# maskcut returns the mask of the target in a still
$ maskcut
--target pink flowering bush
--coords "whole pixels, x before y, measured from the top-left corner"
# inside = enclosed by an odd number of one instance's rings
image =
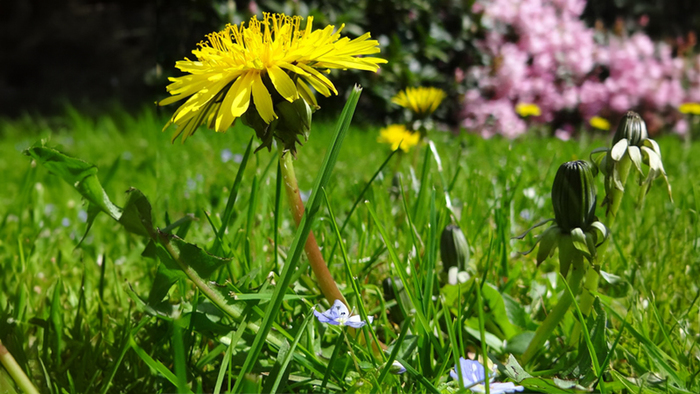
[[[474,66],[466,70],[465,77],[470,88],[464,96],[463,125],[488,137],[497,134],[514,137],[526,131],[528,123],[549,124],[556,135],[566,137],[581,123],[587,124],[592,117],[599,116],[615,122],[622,114],[631,109],[641,112],[652,132],[666,125],[674,127],[677,132],[684,132],[684,122],[677,109],[682,102],[700,101],[700,55],[690,60],[673,56],[671,47],[664,42],[654,43],[645,33],[637,32],[627,36],[619,36],[589,28],[580,18],[586,4],[585,0],[477,0],[474,11],[482,14],[482,24],[486,32],[476,44],[486,60],[486,65]],[[517,103],[533,103],[540,107],[541,115],[524,120],[515,113]]]

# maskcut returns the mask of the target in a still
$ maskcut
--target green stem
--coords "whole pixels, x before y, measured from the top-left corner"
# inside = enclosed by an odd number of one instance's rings
[[[579,307],[583,315],[587,317],[590,312],[595,298],[592,292],[596,290],[598,286],[600,275],[598,271],[592,267],[587,270],[584,283],[579,302]],[[580,322],[576,322],[575,326],[569,339],[569,345],[574,346],[578,343],[581,332],[581,327]]]
[[[626,153],[619,163],[618,171],[620,182],[625,188],[631,165],[632,167],[632,162],[628,154]],[[605,216],[611,217],[615,217],[619,209],[622,199],[624,195],[624,190],[614,189],[614,191],[612,200],[608,209]],[[614,184],[612,187],[615,188]]]
[[[242,310],[227,303],[223,295],[211,287],[199,276],[197,272],[181,259],[179,254],[165,236],[160,236],[160,242],[180,268],[195,285],[203,293],[219,308],[235,320],[240,322],[242,315]],[[284,340],[274,335],[268,335],[267,340],[276,347],[280,347]],[[260,327],[257,323],[247,322],[247,327],[252,331],[256,333],[259,331]]]
[[[305,245],[305,251],[311,267],[316,277],[318,285],[322,293],[331,305],[338,299],[348,304],[338,287],[329,270],[314,236],[313,232],[310,232]],[[305,208],[300,194],[293,163],[292,155],[288,153],[285,154],[280,147],[280,166],[284,185],[288,200],[297,227],[303,218]]]
[[[590,313],[594,300],[593,291],[597,290],[600,277],[598,270],[594,269],[589,269],[586,275],[583,287],[585,291],[583,291],[580,297],[579,306],[583,315],[586,316]],[[608,228],[612,228],[621,204],[622,198],[624,194],[624,190],[616,189],[607,212],[608,224]],[[618,169],[621,184],[625,187],[632,164],[631,160],[627,153],[620,162]],[[581,331],[581,324],[577,322],[569,339],[569,345],[573,346],[578,343]],[[603,248],[598,256],[599,261],[604,261],[604,257],[607,249]]]
[[[0,340],[0,361],[20,389],[26,393],[31,394],[38,394],[39,392],[8,350],[4,346]]]
[[[540,350],[562,320],[571,305],[573,300],[569,293],[564,291],[558,303],[550,312],[536,331],[534,336],[522,357],[522,364],[526,366]],[[573,294],[578,294],[580,286],[585,274],[585,267],[582,253],[575,253],[571,270],[568,281],[569,286]]]

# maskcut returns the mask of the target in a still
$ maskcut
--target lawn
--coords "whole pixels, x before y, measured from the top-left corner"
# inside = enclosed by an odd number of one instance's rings
[[[675,200],[670,202],[662,180],[657,180],[641,206],[636,205],[637,183],[631,181],[608,240],[598,249],[601,278],[584,335],[578,335],[579,316],[572,307],[542,350],[521,369],[521,356],[541,321],[567,290],[559,275],[556,254],[537,268],[536,253],[525,255],[544,227],[519,240],[512,239],[539,221],[553,216],[550,192],[555,173],[562,162],[588,158],[591,150],[611,144],[607,136],[566,141],[539,137],[533,131],[514,140],[430,131],[435,150],[424,144],[405,154],[376,142],[379,128],[350,126],[311,226],[331,273],[355,312],[374,316],[374,322],[357,331],[320,323],[311,312],[331,307],[319,291],[305,256],[300,259],[263,345],[257,348],[256,337],[283,271],[296,250],[294,239],[299,235],[278,182],[278,152],[251,152],[245,169],[240,168],[253,133],[239,122],[225,134],[202,129],[184,143],[170,143],[170,132],[160,132],[168,117],[149,108],[133,115],[118,110],[93,118],[69,108],[62,117],[31,116],[0,122],[0,271],[0,339],[41,392],[225,392],[233,389],[250,392],[453,392],[459,384],[448,375],[459,358],[486,356],[501,370],[497,381],[510,380],[534,392],[694,393],[700,391],[699,308],[699,271],[700,147],[671,136],[657,137]],[[204,283],[223,297],[238,315],[227,314],[181,273],[170,290],[155,279],[169,269],[145,237],[130,233],[106,214],[98,215],[86,236],[89,208],[75,189],[22,151],[40,142],[97,166],[97,175],[108,196],[120,208],[127,204],[127,189],[138,188],[150,201],[154,226],[169,229],[189,243],[224,257]],[[309,141],[300,148],[295,165],[302,197],[307,199],[336,131],[333,121],[314,122]],[[459,224],[469,244],[468,280],[449,285],[439,249],[442,229],[453,221]],[[17,390],[5,369],[0,369],[0,393]],[[391,373],[391,360],[398,360],[408,370],[402,374]],[[605,192],[601,175],[596,178],[599,203]],[[605,209],[598,207],[597,216],[606,224]],[[251,372],[238,377],[245,364]],[[229,202],[230,220],[223,224]]]

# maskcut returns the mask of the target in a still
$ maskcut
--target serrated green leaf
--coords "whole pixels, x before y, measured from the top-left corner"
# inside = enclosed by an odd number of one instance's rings
[[[186,274],[182,270],[168,268],[165,264],[161,263],[158,266],[157,272],[148,297],[147,303],[150,305],[154,305],[162,301],[172,286],[177,280],[186,278]]]
[[[43,147],[33,147],[26,150],[25,154],[31,156],[51,172],[57,175],[70,184],[90,203],[117,220],[121,217],[122,212],[120,208],[113,204],[102,187],[97,176],[97,167],[82,160],[71,157],[51,148]]]
[[[122,224],[127,231],[140,235],[153,238],[154,232],[154,228],[152,218],[151,206],[148,200],[139,189],[131,188],[127,191],[128,195],[128,199],[123,209],[122,214],[118,221]]]

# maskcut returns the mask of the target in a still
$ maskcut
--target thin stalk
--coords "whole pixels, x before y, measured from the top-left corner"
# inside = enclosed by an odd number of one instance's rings
[[[624,187],[626,184],[632,162],[627,152],[621,160],[618,167],[618,171],[620,182]],[[624,195],[624,190],[615,190],[617,191],[613,194],[613,198],[607,211],[605,216],[611,217],[615,217],[619,209],[622,199]]]
[[[199,276],[197,272],[181,259],[179,254],[168,240],[161,237],[161,243],[180,268],[195,285],[203,293],[219,308],[235,320],[239,321],[242,315],[240,311],[228,304],[222,295],[211,287]],[[268,335],[267,340],[275,346],[278,347],[282,346],[283,340],[273,335]],[[261,327],[253,322],[247,322],[247,327],[257,333]]]
[[[4,346],[0,340],[0,361],[20,389],[24,392],[30,394],[38,394],[39,392],[8,350]]]
[[[599,272],[592,267],[587,270],[585,277],[585,281],[580,296],[579,307],[583,315],[587,317],[590,312],[595,298],[592,293],[597,290],[600,277]],[[575,346],[579,341],[582,327],[580,322],[577,321],[574,327],[571,335],[569,339],[569,346]]]
[[[304,247],[310,265],[316,277],[318,285],[322,293],[331,305],[338,299],[342,300],[347,306],[347,302],[338,288],[336,283],[331,274],[320,250],[313,232],[310,232]],[[285,190],[288,200],[296,225],[299,225],[303,217],[305,208],[300,193],[295,173],[292,156],[291,154],[285,154],[280,147],[280,167]]]
[[[534,336],[522,357],[522,364],[527,365],[536,354],[540,350],[562,320],[571,305],[573,300],[569,292],[565,291],[557,304],[551,311],[536,331]],[[568,281],[569,286],[572,294],[578,294],[583,279],[585,274],[585,267],[582,254],[578,251],[575,255]]]
[[[590,312],[595,298],[591,291],[596,291],[599,283],[600,275],[597,269],[589,269],[586,275],[582,293],[580,294],[579,306],[583,315],[587,317]],[[612,228],[616,218],[620,207],[624,191],[616,190],[609,208],[606,213],[608,228]],[[621,185],[626,186],[627,181],[632,164],[628,154],[626,153],[618,167]],[[581,331],[581,324],[577,322],[569,339],[569,345],[573,346],[577,344],[579,340]],[[607,248],[603,248],[599,254],[599,261],[603,261]]]

